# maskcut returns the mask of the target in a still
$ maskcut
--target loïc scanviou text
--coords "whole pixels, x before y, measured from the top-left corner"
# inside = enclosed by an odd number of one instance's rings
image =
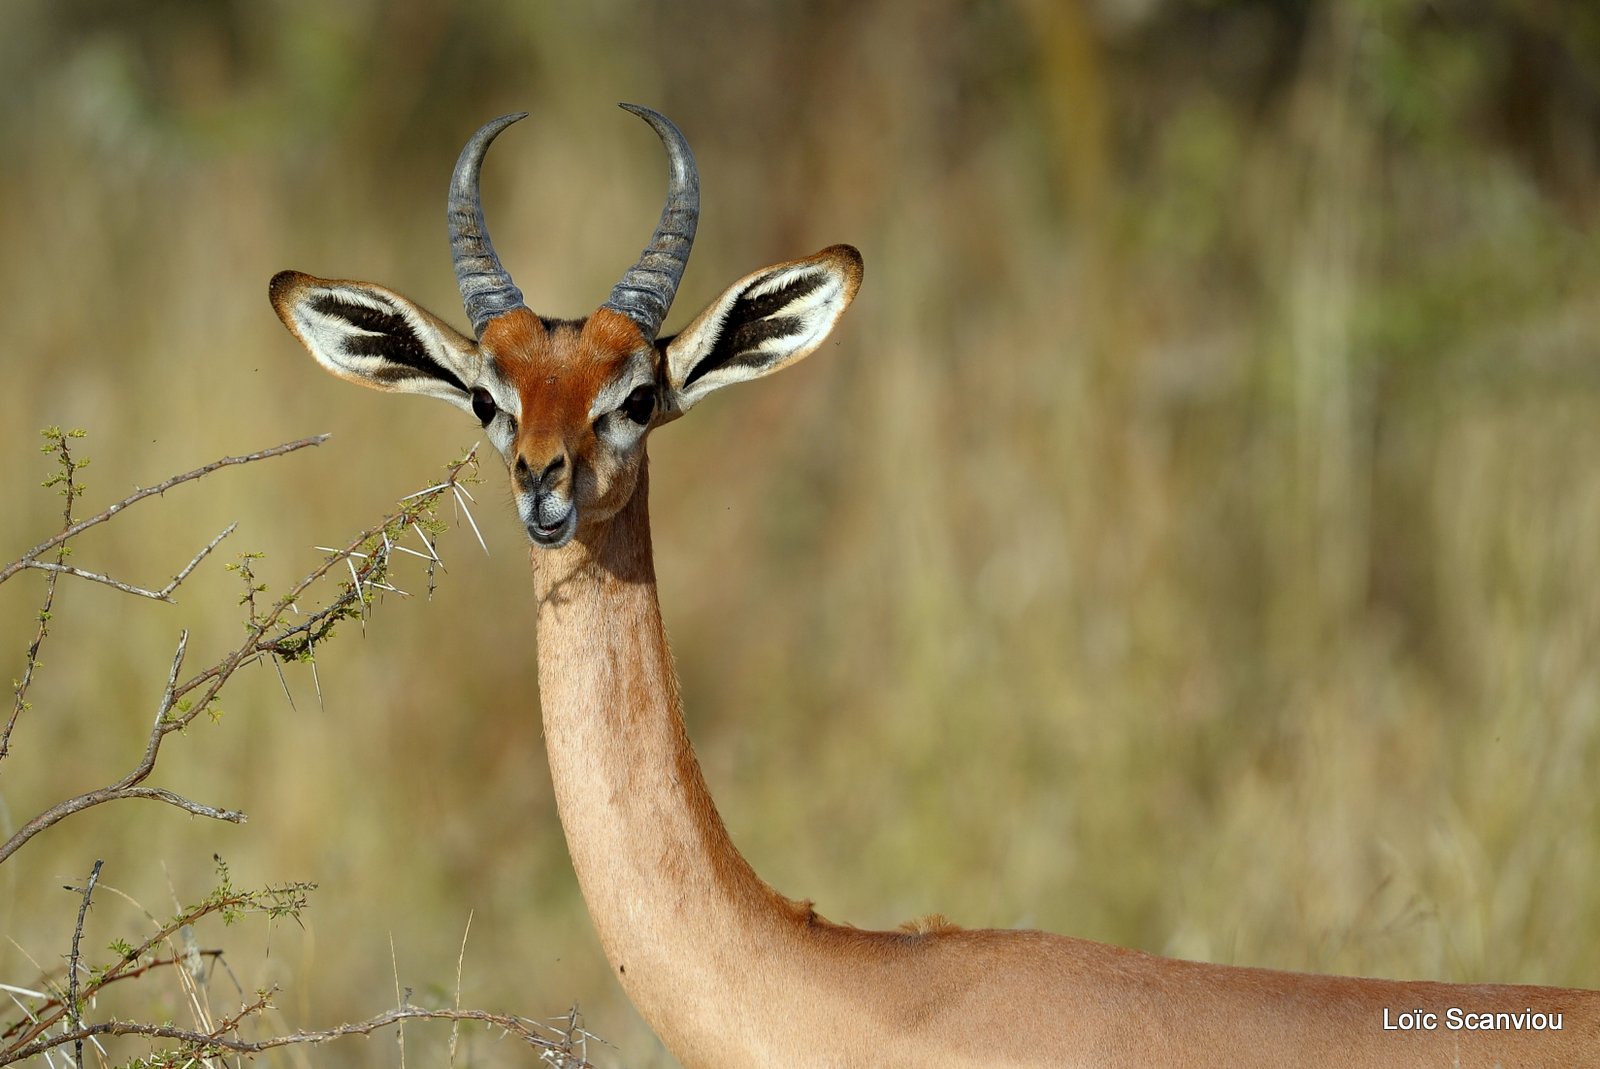
[[[1420,1009],[1393,1011],[1386,1007],[1383,1011],[1382,1027],[1386,1031],[1435,1031],[1441,1028],[1451,1031],[1559,1031],[1563,1029],[1563,1014],[1559,1012],[1532,1011],[1531,1007],[1521,1011],[1476,1012],[1458,1007],[1448,1007],[1442,1013]]]

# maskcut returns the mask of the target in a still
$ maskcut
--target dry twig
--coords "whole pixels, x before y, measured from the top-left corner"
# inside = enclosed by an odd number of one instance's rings
[[[327,441],[330,435],[321,434],[243,455],[224,457],[200,467],[165,480],[151,487],[139,489],[96,515],[66,526],[62,531],[25,552],[15,561],[0,569],[0,584],[22,570],[35,567],[39,557],[86,530],[108,521],[130,506],[153,496],[159,496],[179,485],[202,478],[224,467],[249,463],[279,456]]]
[[[242,1022],[270,1007],[270,993],[263,993],[209,1032],[131,1021],[108,1021],[72,1029],[44,1037],[22,1047],[0,1053],[0,1066],[12,1064],[71,1043],[98,1036],[141,1036],[175,1041],[183,1045],[191,1056],[202,1057],[221,1053],[256,1054],[291,1045],[319,1044],[351,1036],[365,1035],[409,1021],[480,1022],[521,1040],[539,1053],[541,1060],[562,1069],[593,1069],[580,1050],[590,1034],[578,1028],[553,1028],[528,1018],[479,1010],[431,1009],[406,1004],[365,1019],[322,1030],[303,1030],[259,1040],[245,1040],[235,1034]]]
[[[175,1043],[175,1047],[138,1060],[149,1065],[193,1066],[227,1055],[248,1056],[281,1047],[321,1043],[418,1021],[451,1021],[450,1056],[454,1059],[461,1024],[476,1021],[517,1038],[536,1051],[538,1062],[562,1069],[587,1069],[587,1033],[574,1010],[553,1026],[517,1016],[461,1008],[460,991],[464,935],[453,1009],[429,1009],[412,1005],[408,988],[394,1008],[364,1021],[258,1039],[246,1038],[243,1028],[270,1008],[271,991],[259,991],[222,1019],[191,999],[196,1018],[191,1028],[129,1020],[86,1022],[84,1012],[106,986],[177,965],[193,970],[207,957],[227,968],[220,950],[200,950],[192,941],[193,924],[212,913],[229,920],[245,912],[264,912],[270,917],[297,916],[313,884],[298,883],[252,891],[235,891],[219,858],[220,885],[200,903],[181,912],[136,946],[121,941],[111,944],[116,956],[107,966],[87,967],[81,945],[103,863],[96,861],[81,894],[63,982],[47,976],[31,988],[1,984],[22,1015],[0,1031],[0,1068],[39,1056],[54,1065],[53,1053],[70,1046],[73,1066],[82,1069],[86,1041],[108,1058],[101,1037],[138,1036]],[[197,815],[238,822],[245,814],[207,805],[145,782],[154,771],[164,739],[188,726],[203,710],[216,715],[215,699],[237,669],[265,658],[272,662],[282,682],[282,660],[309,661],[315,681],[315,652],[340,620],[364,619],[373,598],[385,592],[409,596],[387,579],[396,552],[426,560],[429,594],[442,561],[428,533],[438,502],[447,494],[483,544],[462,480],[476,462],[472,451],[447,468],[445,479],[402,500],[398,511],[335,550],[270,606],[258,606],[256,596],[267,588],[257,583],[247,553],[232,568],[245,580],[246,637],[236,648],[206,668],[184,677],[189,632],[180,632],[139,762],[115,783],[61,801],[26,822],[0,846],[0,863],[37,835],[75,813],[109,801],[136,798],[157,800]],[[53,428],[46,432],[62,470],[45,485],[59,486],[66,500],[61,531],[0,570],[0,584],[24,569],[46,572],[46,591],[37,631],[0,740],[0,759],[5,756],[48,634],[58,579],[63,575],[103,584],[131,595],[165,601],[234,528],[232,524],[202,548],[162,588],[148,588],[65,563],[71,538],[116,516],[132,504],[225,467],[277,456],[326,440],[320,435],[238,457],[227,457],[131,494],[93,517],[74,521],[73,503],[83,490],[74,475],[86,462],[72,457],[68,440],[82,435]],[[298,604],[311,587],[338,569],[350,575],[327,605],[305,614]],[[398,544],[406,530],[415,531],[425,554]],[[196,974],[180,970],[179,979],[194,996]],[[181,951],[173,940],[181,932],[186,940]],[[164,943],[171,954],[154,953]]]
[[[316,644],[328,637],[339,620],[364,616],[374,588],[383,589],[394,544],[406,529],[420,530],[441,495],[459,490],[463,474],[476,465],[475,449],[447,467],[445,480],[404,499],[399,510],[362,532],[308,573],[264,613],[256,612],[254,596],[258,589],[246,562],[238,567],[246,579],[250,621],[245,641],[217,662],[179,682],[188,636],[182,632],[140,761],[129,773],[110,785],[85,792],[52,805],[22,825],[0,847],[0,864],[36,835],[76,812],[113,800],[140,798],[161,801],[197,815],[238,823],[247,819],[241,811],[205,805],[165,789],[141,786],[154,769],[162,743],[170,733],[184,729],[203,711],[214,710],[213,701],[238,669],[259,659],[310,660]],[[351,580],[327,606],[300,617],[298,600],[341,562],[349,569]],[[230,464],[288,452],[289,445],[239,458],[228,458],[161,484],[164,488]],[[325,440],[324,436],[289,444],[295,448]],[[282,623],[291,611],[300,619],[293,626]],[[116,507],[101,515],[107,518],[121,510]],[[89,520],[69,528],[80,531]]]

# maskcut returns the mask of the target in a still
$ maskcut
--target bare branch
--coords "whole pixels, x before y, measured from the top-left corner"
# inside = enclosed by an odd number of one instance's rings
[[[202,478],[224,467],[249,463],[283,455],[306,447],[320,445],[331,435],[321,434],[243,455],[224,457],[195,469],[169,478],[154,486],[139,489],[96,515],[69,525],[62,531],[27,551],[16,561],[0,569],[0,584],[4,582],[17,572],[29,567],[38,557],[88,529],[111,519],[129,506],[153,496],[158,496],[181,484]]]
[[[74,461],[67,442],[82,432],[65,432],[53,427],[44,434],[54,442],[62,470],[45,485],[60,485],[64,499],[62,531],[27,551],[15,561],[0,569],[0,584],[24,569],[47,571],[46,591],[35,639],[28,649],[22,677],[14,686],[12,709],[0,734],[0,762],[8,756],[11,736],[21,713],[29,706],[26,697],[39,663],[38,653],[49,632],[49,622],[58,576],[65,574],[108,585],[133,595],[171,602],[171,594],[235,527],[233,523],[209,543],[159,591],[150,591],[97,573],[65,565],[68,539],[110,519],[132,504],[225,467],[278,456],[327,441],[328,435],[313,436],[241,456],[226,457],[133,493],[95,516],[74,523],[73,505],[82,490],[75,480],[75,474],[88,461]],[[54,563],[38,559],[53,549],[57,552]]]
[[[203,711],[211,708],[214,699],[238,669],[261,657],[300,659],[331,632],[337,621],[356,615],[365,618],[367,594],[385,576],[395,539],[407,528],[415,530],[441,494],[460,490],[462,473],[476,462],[472,451],[447,467],[446,479],[426,492],[404,498],[401,509],[359,535],[304,576],[290,591],[259,616],[252,610],[248,635],[239,646],[209,667],[179,683],[188,635],[182,632],[143,755],[137,766],[116,783],[62,801],[29,820],[0,846],[0,864],[34,836],[63,819],[92,806],[124,798],[146,798],[162,801],[194,814],[235,822],[246,820],[242,812],[200,804],[166,790],[138,787],[153,771],[163,738],[185,727]],[[342,562],[352,574],[350,584],[329,604],[288,627],[281,624],[286,613],[300,614],[298,604],[303,594]]]
[[[235,1034],[240,1022],[270,1005],[264,997],[243,1007],[211,1033],[162,1025],[154,1025],[128,1021],[110,1021],[57,1033],[0,1055],[0,1067],[94,1036],[131,1035],[171,1040],[194,1048],[196,1052],[223,1051],[241,1054],[255,1054],[290,1045],[319,1044],[351,1036],[366,1035],[412,1020],[427,1021],[483,1022],[521,1040],[535,1050],[559,1056],[562,1069],[592,1069],[591,1064],[575,1052],[567,1039],[549,1039],[538,1031],[545,1026],[526,1018],[477,1010],[436,1010],[406,1005],[380,1013],[368,1019],[322,1030],[304,1030],[256,1041],[241,1040]],[[560,1030],[549,1030],[559,1037],[566,1035]],[[576,1035],[588,1037],[581,1029]]]
[[[71,944],[71,950],[68,965],[68,1011],[74,1024],[81,1029],[82,1022],[78,999],[78,978],[80,963],[80,946],[83,929],[94,888],[98,880],[104,861],[97,859],[82,891],[82,896]],[[83,1039],[74,1040],[74,1064],[81,1069],[83,1064]]]
[[[161,801],[193,814],[234,823],[245,823],[249,817],[242,811],[214,807],[193,801],[164,788],[128,786],[111,786],[86,792],[53,805],[28,821],[0,846],[0,864],[6,860],[30,839],[64,819],[86,809],[111,801],[131,799],[145,799]]]
[[[212,552],[219,543],[236,529],[238,523],[232,523],[208,543],[180,570],[168,584],[159,590],[151,590],[129,584],[102,574],[62,564],[33,560],[22,561],[22,567],[58,574],[69,575],[110,586],[125,593],[173,604],[175,600],[171,595],[201,561]]]
[[[221,541],[231,535],[237,527],[237,521],[231,523],[216,536],[186,564],[160,592],[165,595],[169,594],[181,584],[202,560],[212,552]]]
[[[137,767],[117,783],[69,798],[40,813],[27,822],[0,846],[0,864],[32,837],[77,812],[113,800],[142,798],[166,802],[193,814],[241,824],[248,818],[243,812],[204,805],[164,789],[138,786],[154,769],[161,743],[170,728],[169,714],[174,702],[174,693],[187,646],[188,632],[183,630],[169,670],[167,682],[147,742],[145,754]]]
[[[215,807],[196,802],[167,789],[152,787],[128,787],[114,790],[108,800],[135,799],[146,799],[160,801],[195,815],[238,824],[248,822],[248,815],[242,811]]]
[[[27,650],[23,678],[15,684],[13,707],[0,740],[0,761],[8,755],[10,737],[21,712],[28,707],[26,696],[39,663],[38,654],[48,634],[56,586],[57,574],[52,574],[47,578],[44,602],[38,616],[39,626],[34,640]],[[46,481],[45,486],[60,485],[63,498],[63,528],[72,527],[73,506],[81,490],[75,480],[76,473],[84,465],[72,457],[69,443],[79,432],[65,432],[53,427],[43,432],[45,437],[53,443],[60,469],[57,475]],[[63,565],[68,551],[64,544],[57,549],[55,564]]]
[[[166,717],[173,705],[177,680],[185,655],[189,631],[185,629],[180,632],[180,636],[170,668],[162,699],[158,707],[156,722],[158,726]],[[154,755],[153,750],[150,754],[152,764]]]
[[[139,765],[119,782],[112,785],[112,789],[131,787],[142,782],[153,771],[161,743],[165,736],[164,726],[169,720],[169,715],[174,703],[178,677],[184,660],[189,632],[185,629],[180,632],[180,637],[169,670],[167,681],[147,741],[146,750]],[[4,861],[4,854],[0,852],[0,861]]]
[[[110,586],[122,592],[168,603],[175,603],[173,598],[162,593],[131,585],[99,573],[64,565],[38,561],[29,561],[24,564],[25,568],[49,572],[61,575],[67,575]]]
[[[39,626],[33,641],[27,649],[22,678],[15,684],[12,709],[0,738],[0,762],[8,756],[11,736],[19,716],[29,706],[26,697],[39,663],[37,655],[48,635],[58,573],[52,573],[47,577],[44,601],[38,615]]]

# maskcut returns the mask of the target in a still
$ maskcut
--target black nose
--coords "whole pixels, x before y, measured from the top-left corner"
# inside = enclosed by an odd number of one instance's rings
[[[515,463],[515,473],[519,484],[525,490],[536,494],[551,490],[564,471],[567,463],[565,454],[559,454],[546,464],[542,470],[535,474],[525,458],[519,456]]]

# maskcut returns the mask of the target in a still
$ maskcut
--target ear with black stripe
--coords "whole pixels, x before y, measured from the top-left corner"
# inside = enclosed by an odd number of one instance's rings
[[[484,360],[476,343],[401,295],[371,283],[320,279],[294,271],[283,271],[272,278],[268,294],[279,317],[322,367],[341,378],[377,389],[434,396],[451,402],[469,412],[472,408],[470,389],[480,378]]]
[[[863,266],[860,254],[853,247],[837,244],[810,257],[765,268],[739,280],[708,307],[681,334],[665,341],[668,399],[672,415],[681,414],[710,393],[726,385],[756,378],[797,362],[820,346],[854,297],[861,282]]]

